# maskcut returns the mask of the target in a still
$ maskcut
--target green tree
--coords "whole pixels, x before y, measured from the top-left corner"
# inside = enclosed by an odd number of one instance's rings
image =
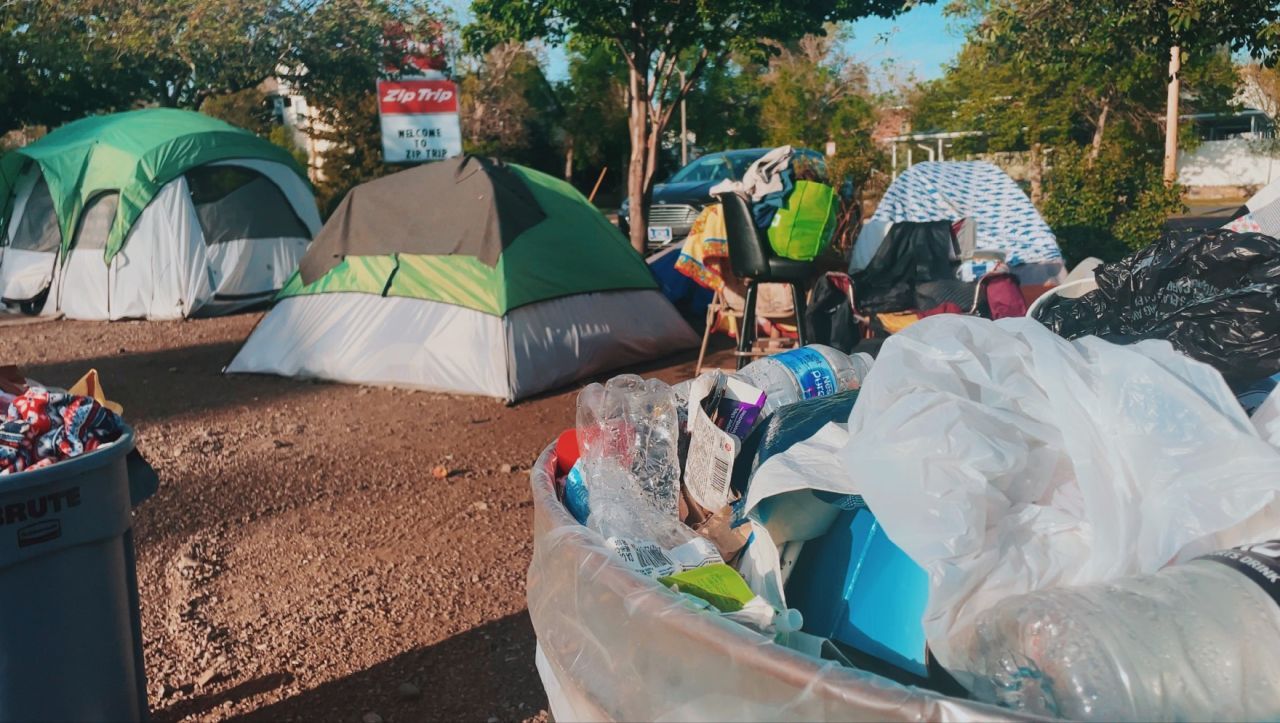
[[[320,153],[321,176],[317,184],[317,198],[323,212],[330,212],[352,186],[397,169],[383,163],[375,81],[380,77],[395,77],[404,72],[416,72],[422,64],[444,69],[446,50],[445,22],[425,3],[393,0],[313,0],[294,9],[299,16],[281,76],[299,93],[306,97],[315,114],[308,134],[329,147]]]
[[[276,124],[270,99],[261,89],[254,87],[236,92],[207,96],[199,108],[202,113],[215,117],[264,137],[270,134]]]
[[[762,124],[764,99],[768,90],[764,78],[770,66],[746,54],[736,53],[726,62],[706,69],[700,83],[691,90],[687,104],[689,129],[696,135],[696,144],[701,148],[712,150],[758,147],[765,143],[765,131]]]
[[[869,138],[876,118],[866,67],[836,49],[835,37],[810,35],[785,48],[771,60],[768,72],[761,78],[765,89],[761,105],[760,121],[767,145],[789,144],[823,151],[829,141],[835,143],[837,153],[831,160],[833,178],[850,181],[856,189],[861,187],[881,160],[881,154]]]
[[[563,132],[557,119],[563,115],[554,89],[546,79],[537,54],[528,46],[517,43],[505,43],[494,47],[479,57],[466,58],[460,65],[460,119],[464,137],[464,148],[469,153],[499,157],[531,166],[558,174],[560,137]]]
[[[558,84],[557,92],[563,103],[566,175],[583,174],[580,181],[592,187],[603,170],[606,175],[605,188],[616,190],[627,161],[626,85],[620,80],[626,73],[625,62],[614,46],[598,44],[590,45],[571,41],[568,46],[568,79]]]
[[[871,14],[888,15],[902,9],[911,0],[724,0],[717,2],[619,0],[473,0],[472,9],[476,21],[466,29],[470,45],[489,48],[504,39],[560,41],[573,36],[589,44],[612,44],[627,63],[628,113],[630,152],[628,171],[628,194],[632,211],[631,241],[640,250],[645,244],[644,212],[655,180],[661,141],[676,108],[708,66],[719,66],[735,51],[759,54],[771,51],[765,40],[788,42],[809,34],[822,34],[826,25]]]
[[[1182,37],[1162,29],[1147,13],[1145,1],[1100,0],[1087,6],[1028,0],[966,0],[951,4],[949,11],[970,22],[966,46],[942,79],[926,85],[914,104],[915,127],[920,130],[981,131],[983,137],[959,143],[959,150],[1024,151],[1029,155],[1031,194],[1060,235],[1069,256],[1097,255],[1112,259],[1124,249],[1140,247],[1154,239],[1164,218],[1181,208],[1179,189],[1163,187],[1160,172],[1168,54],[1150,52],[1154,44],[1182,41]],[[1236,75],[1228,53],[1195,40],[1183,69],[1183,94],[1191,111],[1225,111],[1236,87]],[[1204,34],[1223,39],[1222,31],[1206,29]]]
[[[126,109],[134,103],[145,80],[145,67],[134,66],[114,53],[101,34],[94,31],[95,23],[93,16],[67,12],[64,4],[53,0],[0,1],[0,134],[28,125],[55,126],[94,111]]]

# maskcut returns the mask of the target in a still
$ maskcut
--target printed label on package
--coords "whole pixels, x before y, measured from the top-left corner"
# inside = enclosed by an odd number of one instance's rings
[[[838,391],[835,371],[822,355],[815,350],[805,347],[784,352],[772,357],[790,370],[797,380],[804,400],[833,395]]]
[[[643,575],[650,577],[665,577],[683,571],[723,562],[714,545],[704,538],[697,537],[670,550],[665,549],[657,543],[649,540],[633,540],[621,537],[610,537],[605,541],[629,567]]]
[[[690,446],[685,466],[684,483],[693,499],[706,510],[713,512],[720,510],[728,503],[732,468],[737,450],[737,439],[716,426],[701,408],[696,407],[691,424]]]
[[[645,576],[654,577],[662,577],[674,574],[680,570],[667,555],[660,545],[651,541],[638,541],[620,537],[609,537],[607,543],[629,567]]]
[[[1195,559],[1216,561],[1229,566],[1248,577],[1260,586],[1280,606],[1280,540],[1273,540],[1268,542],[1244,546],[1215,552]]]
[[[724,562],[713,543],[702,537],[694,537],[693,539],[669,551],[668,555],[673,562],[683,570],[690,570]]]

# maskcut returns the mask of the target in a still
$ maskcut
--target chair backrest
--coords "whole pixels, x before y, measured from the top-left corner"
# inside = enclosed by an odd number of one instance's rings
[[[769,274],[768,260],[773,255],[766,236],[757,228],[750,207],[744,198],[732,192],[727,192],[716,195],[722,205],[731,267],[735,275],[741,278],[751,278]]]

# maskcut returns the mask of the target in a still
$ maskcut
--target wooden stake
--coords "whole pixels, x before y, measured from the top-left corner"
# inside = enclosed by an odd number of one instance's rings
[[[607,171],[607,166],[602,168],[602,169],[595,184],[591,193],[588,198],[589,203],[593,201],[604,178]]]

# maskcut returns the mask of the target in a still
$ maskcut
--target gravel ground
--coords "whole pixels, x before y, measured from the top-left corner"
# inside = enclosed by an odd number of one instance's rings
[[[524,582],[531,551],[531,506],[527,470],[542,448],[572,422],[574,389],[509,406],[493,400],[255,376],[223,376],[220,372],[261,315],[249,315],[181,322],[53,322],[0,328],[9,358],[35,379],[64,387],[95,366],[110,397],[124,405],[126,418],[138,429],[140,448],[161,476],[161,489],[136,512],[136,533],[150,705],[156,721],[268,720],[397,721],[438,720],[546,720],[546,701],[533,664],[534,634],[526,612]],[[637,371],[673,381],[692,376],[693,356],[688,354]]]

